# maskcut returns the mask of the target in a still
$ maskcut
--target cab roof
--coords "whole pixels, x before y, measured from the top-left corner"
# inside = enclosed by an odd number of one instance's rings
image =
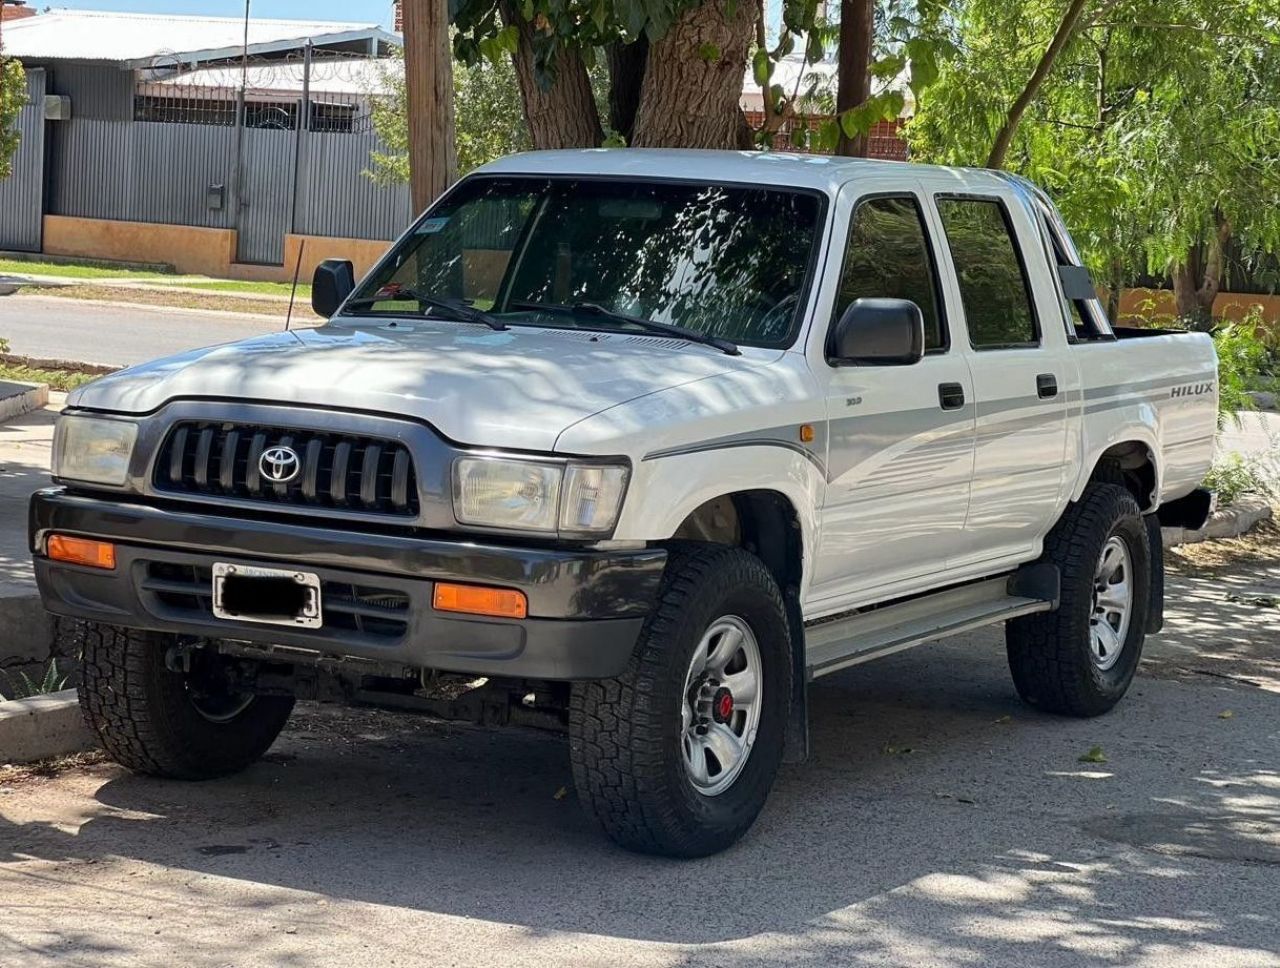
[[[875,176],[877,180],[895,178],[925,182],[930,189],[962,190],[1008,188],[1008,182],[1001,174],[983,169],[943,167],[902,162],[777,152],[682,149],[603,148],[528,152],[507,156],[477,169],[483,174],[618,176],[636,178],[665,178],[813,189],[832,194],[849,181]]]

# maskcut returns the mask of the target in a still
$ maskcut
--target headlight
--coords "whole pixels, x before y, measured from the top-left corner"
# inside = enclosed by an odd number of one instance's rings
[[[133,422],[71,415],[60,417],[57,425],[53,459],[53,475],[60,478],[100,484],[121,485],[127,481],[129,462],[137,435],[137,425]]]
[[[453,498],[455,517],[460,523],[493,528],[554,533],[605,533],[612,529],[617,519],[629,472],[627,466],[578,463],[547,463],[530,460],[477,457],[465,457],[456,459],[453,469]]]

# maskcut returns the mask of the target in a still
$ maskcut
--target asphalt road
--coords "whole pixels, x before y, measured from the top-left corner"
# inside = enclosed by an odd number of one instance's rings
[[[129,365],[208,345],[229,342],[282,329],[282,321],[239,314],[95,302],[63,297],[13,295],[0,298],[0,336],[9,341],[12,354],[108,365]]]
[[[813,691],[813,759],[785,768],[761,819],[743,843],[718,858],[676,863],[628,855],[602,840],[574,799],[563,739],[547,734],[442,725],[416,717],[304,707],[266,760],[239,777],[194,785],[142,779],[108,763],[0,786],[0,965],[35,965],[580,966],[643,968],[830,966],[1280,966],[1280,610],[1243,603],[1255,591],[1280,588],[1276,562],[1223,575],[1174,576],[1169,631],[1151,644],[1150,659],[1127,699],[1110,715],[1089,722],[1048,717],[1020,705],[1011,688],[998,635],[989,632],[888,658],[821,681]],[[1097,744],[1108,762],[1083,764],[1078,757]]]

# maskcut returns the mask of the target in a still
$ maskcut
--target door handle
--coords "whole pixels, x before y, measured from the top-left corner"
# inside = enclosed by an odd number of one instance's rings
[[[1058,392],[1058,388],[1055,375],[1051,374],[1040,374],[1036,376],[1036,381],[1038,396],[1043,399],[1055,397]]]
[[[965,403],[965,396],[963,386],[958,383],[943,383],[938,386],[939,402],[942,410],[954,410],[962,408]]]

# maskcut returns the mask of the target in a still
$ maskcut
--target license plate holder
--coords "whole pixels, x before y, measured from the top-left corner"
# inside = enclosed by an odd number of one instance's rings
[[[219,562],[213,565],[213,616],[222,620],[302,628],[320,628],[323,622],[320,580],[317,574],[294,570]]]

